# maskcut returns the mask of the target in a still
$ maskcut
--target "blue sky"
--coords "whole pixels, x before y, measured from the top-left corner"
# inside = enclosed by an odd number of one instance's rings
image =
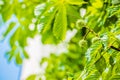
[[[0,80],[19,80],[20,79],[21,71],[22,66],[15,65],[17,64],[14,62],[14,59],[10,62],[7,61],[7,57],[5,55],[6,52],[10,50],[9,39],[11,35],[12,35],[19,25],[20,24],[16,24],[15,28],[9,33],[10,34],[6,36],[8,37],[2,38],[2,34],[6,29],[10,22],[17,22],[17,21],[14,15],[13,15],[11,19],[5,23],[2,21],[2,18],[0,14]]]

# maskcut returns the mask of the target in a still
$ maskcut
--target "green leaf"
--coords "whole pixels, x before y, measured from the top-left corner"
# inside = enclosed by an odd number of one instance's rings
[[[112,75],[112,67],[110,66],[109,68],[108,66],[102,74],[102,79],[105,80],[109,80]]]
[[[115,65],[113,66],[113,71],[112,72],[113,74],[119,74],[120,73],[120,67],[119,67],[120,66],[120,60],[118,56],[115,56],[118,57],[118,58],[116,58],[116,62]],[[117,59],[118,59],[118,60]]]
[[[67,4],[68,3],[72,5],[79,5],[82,6],[80,5],[85,4],[88,3],[83,1],[83,0],[68,0]]]
[[[72,27],[71,24],[74,24],[74,26],[76,22],[80,17],[79,8],[76,6],[66,5],[67,16],[68,26]],[[74,28],[74,27],[73,26],[73,28]]]
[[[36,75],[34,74],[32,75],[31,75],[25,80],[36,80]]]
[[[114,64],[114,60],[112,56],[110,56],[109,61],[110,65],[113,66]]]
[[[20,55],[20,53],[16,54],[16,63],[18,64],[22,64],[22,59]]]
[[[9,35],[8,34],[13,28],[16,24],[15,22],[11,22],[7,29],[3,35],[5,36]]]
[[[116,15],[120,13],[120,8],[119,10],[120,6],[120,5],[116,5],[118,6],[112,6],[108,8],[107,7],[108,14],[109,12],[109,17],[114,16],[112,15]]]
[[[52,31],[48,31],[42,34],[42,43],[45,44],[56,44],[60,41],[56,39],[56,38],[52,33]]]
[[[86,54],[87,61],[86,66],[86,68],[89,66],[95,65],[93,64],[101,57],[100,53],[102,49],[102,44],[99,42],[94,43],[87,51]]]
[[[53,29],[53,34],[54,34],[56,38],[63,40],[65,39],[67,27],[67,22],[66,9],[65,5],[61,4],[61,7],[60,5],[59,10],[57,14],[56,15],[54,24]]]
[[[13,58],[14,56],[15,58],[15,53],[14,53],[16,49],[16,47],[14,45],[11,50],[12,51],[7,52],[6,55],[7,57],[8,55],[8,61],[10,62]]]
[[[24,50],[23,51],[23,55],[24,53],[25,58],[29,58],[29,57],[28,53]]]
[[[41,16],[41,14],[43,14],[47,8],[48,6],[48,4],[47,3],[44,3],[37,5],[35,8],[34,12],[35,16]]]
[[[108,80],[120,80],[120,75],[116,75],[118,74],[114,75]]]
[[[5,53],[8,55],[9,54],[8,62],[9,61],[10,62],[14,56],[14,52],[10,51],[12,52]]]
[[[102,56],[95,64],[96,67],[99,72],[101,73],[105,70],[106,66],[106,62],[104,57]]]
[[[95,70],[93,70],[89,73],[90,74],[86,76],[84,80],[99,80],[99,76],[100,76],[98,72],[94,69]]]
[[[52,22],[58,9],[56,5],[57,4],[51,4],[51,6],[49,6],[48,5],[47,10],[44,11],[43,14],[42,13],[38,22],[39,24],[38,25],[40,26],[37,26],[38,31],[42,33],[42,34],[49,30],[50,30]]]
[[[6,21],[10,19],[13,13],[14,5],[11,5],[7,3],[8,4],[2,5],[4,6],[2,10],[1,9],[0,13],[2,13],[3,20]],[[7,12],[8,11],[10,12]]]
[[[66,80],[73,80],[75,78],[71,77],[67,77],[69,78]]]

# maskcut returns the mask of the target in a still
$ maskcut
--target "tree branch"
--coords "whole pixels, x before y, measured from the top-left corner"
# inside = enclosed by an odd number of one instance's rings
[[[113,46],[111,46],[109,47],[117,51],[120,51],[120,48],[117,48]]]

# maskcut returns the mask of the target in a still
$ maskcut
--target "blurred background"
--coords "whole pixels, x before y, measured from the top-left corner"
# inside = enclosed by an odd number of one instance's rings
[[[45,63],[44,65],[40,66],[40,63],[39,65],[41,59],[43,58],[41,57],[47,57],[51,54],[49,53],[55,53],[59,54],[63,52],[66,52],[67,51],[66,46],[66,42],[70,40],[70,38],[77,32],[75,31],[72,32],[70,31],[67,32],[67,37],[64,43],[57,45],[59,46],[51,45],[43,45],[41,41],[39,40],[41,40],[41,36],[36,34],[34,38],[27,38],[27,42],[28,46],[25,47],[26,52],[29,54],[29,59],[25,59],[23,60],[23,64],[21,65],[16,64],[15,59],[12,59],[10,62],[7,58],[9,57],[5,54],[11,49],[10,44],[10,39],[12,35],[13,35],[20,24],[19,23],[16,17],[14,15],[6,22],[3,21],[2,16],[0,16],[0,55],[1,53],[0,58],[0,80],[24,80],[29,76],[33,74],[40,74],[44,73],[44,71],[46,67],[47,64]],[[11,22],[15,22],[16,24],[14,28],[9,32],[5,38],[2,34],[6,31],[6,30],[8,26],[9,26]],[[34,26],[33,24],[32,26]]]
[[[75,80],[90,80],[98,78],[101,80],[111,79],[112,80],[119,76],[120,78],[119,71],[119,65],[119,54],[116,54],[119,49],[120,42],[119,39],[120,26],[119,22],[120,14],[119,16],[120,9],[119,0],[0,0],[0,80]],[[112,50],[112,45],[114,45],[119,48],[113,48]],[[111,45],[112,40],[116,43]],[[104,56],[104,54],[111,52],[109,54]],[[51,43],[53,45],[47,45]],[[118,50],[114,52],[114,49]]]
[[[1,14],[0,17],[0,79],[3,80],[19,80],[20,79],[21,71],[22,66],[20,65],[16,65],[16,64],[13,59],[11,62],[8,62],[7,57],[5,54],[8,53],[6,52],[10,50],[10,48],[9,39],[14,32],[14,30],[9,33],[9,36],[8,34],[6,38],[3,38],[2,34],[6,29],[8,25],[9,25],[11,21],[16,21],[16,19],[14,17],[10,19],[10,20],[5,23],[4,23]]]
[[[23,33],[21,32],[17,33],[19,34],[15,34],[19,28],[24,27],[22,26],[28,27],[31,22],[34,15],[34,10],[35,6],[39,4],[43,0],[35,0],[35,3],[34,1],[24,0],[0,0],[0,80],[23,80],[31,74],[37,73],[39,70],[40,69],[38,57],[42,56],[41,55],[36,53],[40,53],[40,49],[39,51],[40,46],[40,42],[38,42],[38,40],[40,41],[39,37],[34,39],[28,39],[28,41],[30,46],[28,47],[26,48],[26,52],[29,52],[33,54],[28,56],[33,58],[29,58],[29,60],[25,60],[24,57],[22,50],[16,49],[17,47],[15,42],[14,44],[14,42],[19,40],[24,42],[23,37],[23,35],[21,39],[18,37]],[[11,37],[13,37],[15,38],[11,40]],[[37,40],[37,43],[35,43],[36,41],[34,40]],[[23,64],[20,63],[24,62],[23,63]],[[12,46],[15,45],[14,47]],[[31,6],[32,4],[32,8]],[[33,49],[33,45],[34,47]],[[18,53],[18,57],[17,55]],[[27,13],[29,14],[26,14]],[[24,33],[23,34],[24,36]],[[29,36],[29,33],[28,34]]]
[[[1,16],[0,19],[1,25],[0,30],[0,54],[1,52],[0,59],[0,79],[3,80],[24,80],[29,76],[33,74],[40,74],[44,73],[44,71],[46,67],[47,64],[45,63],[44,65],[40,66],[40,64],[39,64],[42,58],[43,57],[47,57],[51,54],[49,53],[55,53],[59,54],[63,52],[66,52],[67,51],[66,46],[66,44],[64,43],[57,45],[59,46],[51,45],[43,45],[41,41],[39,40],[41,40],[41,36],[36,34],[34,38],[28,38],[27,40],[28,46],[25,47],[26,52],[29,54],[29,59],[25,59],[23,60],[23,64],[21,65],[16,64],[15,60],[13,59],[10,61],[7,60],[7,58],[6,53],[11,49],[10,46],[9,41],[11,36],[12,36],[16,29],[19,25],[19,23],[18,23],[16,18],[14,17],[16,16],[12,16],[12,18],[5,23],[3,21]],[[2,37],[4,36],[2,35],[5,31],[7,27],[11,22],[15,22],[17,23],[14,29],[11,31],[9,33],[6,37]],[[75,31],[72,32],[70,31],[67,32],[67,37],[65,42],[69,41],[72,36],[77,32]]]
[[[37,25],[37,30],[35,25],[36,23],[36,18],[34,14],[40,14],[39,13],[41,12],[38,10],[38,13],[35,13],[34,10],[37,9],[39,9],[44,6],[45,5],[40,5],[39,7],[39,4],[46,1],[47,0],[0,0],[0,80],[26,80],[27,77],[33,74],[41,74],[41,75],[46,71],[44,71],[47,65],[47,63],[45,63],[42,65],[40,65],[40,60],[41,62],[42,57],[47,57],[51,54],[49,53],[56,53],[56,55],[65,52],[63,53],[67,52],[67,45],[71,38],[75,35],[77,31],[73,29],[74,30],[68,30],[67,33],[65,41],[57,45],[57,46],[53,44],[54,45],[43,45],[43,43],[51,43],[55,42],[51,35],[50,38],[46,39],[49,35],[43,35],[46,37],[42,39],[41,38],[40,34],[36,34],[38,33],[40,29],[40,25]],[[85,13],[85,10],[84,9],[81,11],[83,17]],[[42,77],[42,80],[45,80],[44,74]],[[78,15],[76,16],[79,16],[79,12]],[[35,7],[37,6],[38,8]]]

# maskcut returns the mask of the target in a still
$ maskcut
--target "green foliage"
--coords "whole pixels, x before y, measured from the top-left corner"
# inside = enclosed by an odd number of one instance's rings
[[[6,37],[16,26],[17,25],[19,24],[19,28],[18,26],[14,34],[11,36],[10,41],[11,50],[6,53],[8,54],[6,54],[8,57],[9,61],[15,57],[16,62],[20,64],[22,63],[22,59],[27,58],[28,58],[28,55],[24,49],[24,48],[27,44],[26,41],[27,37],[33,37],[36,33],[35,29],[34,31],[32,31],[30,30],[28,26],[29,26],[30,23],[32,23],[32,19],[34,18],[34,10],[35,6],[39,4],[39,3],[43,1],[41,0],[42,1],[36,0],[32,1],[26,0],[21,1],[17,0],[1,0],[0,3],[4,3],[1,5],[0,6],[0,13],[2,16],[2,20],[3,18],[4,22],[7,22],[14,14],[14,17],[16,17],[18,22],[12,22],[7,26],[7,30],[3,33],[3,36]]]
[[[67,29],[67,26],[69,26],[67,23],[73,24],[71,23],[75,24],[75,21],[80,18],[79,13],[77,13],[78,11],[73,13],[77,14],[75,15],[71,14],[74,12],[71,13],[72,10],[76,11],[76,7],[73,6],[73,4],[76,5],[80,5],[84,3],[85,2],[77,4],[79,3],[77,2],[81,2],[79,0],[77,1],[72,0],[64,1],[65,0],[61,1],[53,1],[55,0],[48,2],[40,4],[40,5],[37,6],[35,10],[36,16],[38,19],[37,24],[41,25],[39,26],[38,27],[39,30],[37,31],[41,32],[42,35],[47,34],[48,31],[52,32],[56,39],[57,38],[59,40],[64,40],[65,38],[66,33]],[[68,21],[67,19],[67,15],[69,19]],[[47,38],[46,39],[47,41]]]
[[[17,23],[12,22],[12,24],[11,22],[8,28],[4,34],[2,35],[6,36],[7,36],[7,35],[15,25]]]
[[[36,75],[34,74],[32,75],[31,75],[25,80],[36,80]]]
[[[61,6],[57,14],[56,15],[55,21],[53,27],[53,33],[58,39],[62,39],[62,41],[65,37],[66,32],[67,28],[67,21],[66,12],[65,5],[61,4],[58,5],[62,5]],[[60,21],[61,21],[61,22],[60,23]]]
[[[18,2],[18,0],[14,0],[12,5],[8,3],[10,1],[3,1],[7,4],[1,6],[1,12],[0,12],[5,22],[7,20],[12,16],[10,15],[15,14],[18,19],[19,24],[20,22],[20,27],[18,27],[14,34],[11,38],[10,41],[11,47],[11,51],[7,53],[9,56],[9,60],[10,60],[14,57],[16,58],[16,62],[19,64],[23,63],[22,62],[22,55],[24,55],[24,57],[28,58],[28,56],[24,49],[25,46],[27,45],[26,42],[27,37],[32,37],[36,34],[40,34],[42,36],[42,40],[41,41],[45,44],[58,44],[62,42],[66,37],[66,32],[69,30],[74,30],[78,31],[76,33],[67,44],[68,45],[67,47],[68,51],[60,54],[58,55],[54,53],[51,54],[49,58],[43,58],[41,63],[40,61],[41,66],[44,62],[48,63],[47,67],[45,71],[46,80],[119,80],[120,78],[120,24],[120,1],[118,0],[52,0],[44,1],[35,0],[35,4],[31,1],[23,0],[23,2]],[[35,30],[31,31],[29,30],[28,26],[31,22],[32,18],[36,18],[37,20],[34,24],[36,25]],[[5,36],[9,33],[16,23],[11,23],[6,31],[3,35]],[[86,12],[84,16],[80,16],[80,12],[78,11],[82,8],[83,8],[87,11]],[[28,80],[34,80],[36,76],[37,75],[33,75],[28,78]],[[22,9],[20,6],[24,3],[27,6],[26,9]],[[9,14],[5,12],[7,11],[10,6]],[[33,13],[34,11],[35,15],[34,17]]]
[[[113,80],[116,79],[120,79],[115,76],[114,75],[114,74],[116,75],[120,72],[119,71],[118,67],[114,67],[117,65],[118,66],[116,62],[117,56],[116,54],[119,54],[119,52],[110,47],[112,46],[116,46],[114,47],[119,48],[119,37],[115,37],[120,34],[118,32],[120,28],[119,25],[119,8],[118,10],[119,5],[115,5],[113,4],[112,6],[108,4],[112,4],[112,3],[108,1],[96,0],[92,0],[89,2],[93,5],[83,4],[87,6],[87,12],[83,19],[79,18],[82,20],[77,21],[76,26],[76,27],[78,31],[78,34],[80,30],[81,32],[78,39],[76,35],[75,37],[71,39],[71,42],[67,45],[69,45],[68,49],[69,51],[70,52],[65,54],[67,54],[66,59],[67,57],[66,64],[64,64],[64,67],[67,68],[69,62],[74,63],[81,60],[84,62],[81,64],[84,68],[84,69],[74,68],[74,64],[70,65],[70,67],[76,71],[76,69],[80,72],[80,76],[75,77],[76,74],[70,70],[64,70],[65,72],[69,72],[69,71],[74,74],[73,75],[69,77],[68,75],[67,77],[65,75],[60,78],[56,74],[60,72],[58,71],[51,75],[52,74],[48,72],[52,70],[52,69],[57,70],[57,68],[60,66],[54,66],[50,67],[50,65],[59,63],[60,62],[58,61],[63,62],[63,57],[59,60],[55,60],[62,56],[62,54],[60,55],[56,58],[50,56],[50,61],[49,59],[47,60],[48,64],[48,66],[46,70],[46,74],[47,79],[50,79],[49,74],[53,79],[53,76],[57,78],[54,79],[64,79],[66,80],[68,78],[68,80],[97,80],[102,79],[104,80],[109,79]],[[67,60],[69,60],[69,55],[73,57],[72,60],[68,61]],[[83,27],[85,27],[87,28],[89,33],[87,33]],[[85,40],[83,40],[84,38],[88,41],[88,45],[87,46]],[[113,76],[116,77],[114,79]],[[70,54],[73,53],[74,55]],[[82,6],[80,7],[85,7],[83,6]],[[76,57],[73,56],[77,55],[76,56]],[[76,64],[79,65],[79,63]],[[83,48],[88,48],[86,49]],[[77,57],[79,56],[80,58]],[[51,60],[52,58],[52,62]],[[117,69],[117,71],[115,70]],[[119,72],[117,73],[115,72]],[[77,60],[74,60],[75,59]],[[54,62],[55,61],[57,62]],[[72,62],[73,61],[75,62]]]

